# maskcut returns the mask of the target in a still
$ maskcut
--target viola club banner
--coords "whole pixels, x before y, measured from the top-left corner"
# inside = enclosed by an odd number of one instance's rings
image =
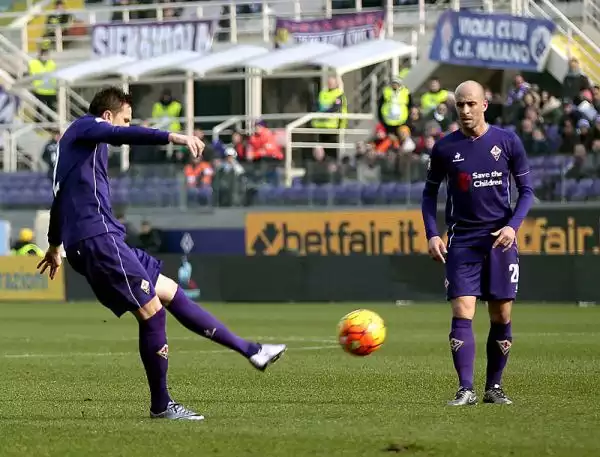
[[[371,40],[383,38],[385,18],[385,11],[377,11],[373,12],[336,15],[330,19],[324,19],[297,21],[277,18],[276,22],[275,41],[276,47],[282,48],[308,42],[321,42],[333,44],[342,47],[349,46]]]
[[[534,18],[520,17],[503,14],[483,14],[464,11],[446,11],[439,19],[430,50],[430,60],[448,64],[489,68],[539,72],[543,71],[551,46],[552,37],[556,27],[552,21]]]
[[[211,49],[218,22],[214,20],[194,20],[192,21],[164,22],[128,23],[100,24],[94,26],[91,33],[92,51],[94,56],[103,57],[114,55],[126,55],[141,59],[154,57],[182,50],[186,51],[205,52]]]

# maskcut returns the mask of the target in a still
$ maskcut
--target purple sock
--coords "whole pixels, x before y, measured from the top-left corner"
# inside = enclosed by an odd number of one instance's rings
[[[139,348],[140,354],[146,373],[149,385],[151,397],[151,411],[155,413],[160,413],[166,410],[170,398],[167,387],[168,349],[166,331],[166,312],[163,308],[148,320],[139,322]]]
[[[512,342],[512,332],[511,323],[504,324],[491,322],[487,343],[487,365],[486,390],[496,385],[501,385],[501,380],[503,371],[507,363]]]
[[[176,294],[167,309],[186,328],[199,335],[210,339],[222,345],[238,352],[248,358],[257,353],[260,349],[260,345],[241,338],[233,333],[222,323],[216,318],[187,297],[182,289],[178,287]]]
[[[452,328],[449,337],[454,365],[458,375],[459,381],[459,385],[464,388],[473,389],[475,349],[475,343],[471,320],[462,318],[452,318]]]

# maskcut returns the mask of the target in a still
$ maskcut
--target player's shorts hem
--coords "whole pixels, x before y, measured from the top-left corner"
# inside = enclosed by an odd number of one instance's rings
[[[481,299],[481,295],[477,294],[473,294],[463,293],[461,294],[455,294],[451,296],[449,295],[446,296],[447,301],[449,301],[457,299],[464,297],[474,297],[478,300]]]
[[[482,296],[481,299],[483,301],[489,302],[490,301],[515,301],[516,299],[516,297],[500,297],[486,296]]]

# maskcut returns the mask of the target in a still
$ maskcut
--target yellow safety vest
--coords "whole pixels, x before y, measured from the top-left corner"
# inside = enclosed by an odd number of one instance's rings
[[[181,103],[177,101],[173,101],[168,105],[166,106],[159,102],[155,103],[153,106],[152,114],[152,118],[157,119],[162,119],[171,121],[167,129],[172,132],[180,132],[182,128],[181,123],[176,119],[181,117],[182,107]]]
[[[34,92],[40,95],[56,95],[56,78],[50,78],[45,74],[53,72],[56,70],[56,65],[54,61],[49,59],[44,63],[37,59],[33,59],[29,61],[29,75],[34,76],[38,75],[41,77],[33,80],[33,84]]]
[[[421,108],[424,113],[428,113],[437,107],[441,103],[446,102],[448,97],[448,91],[443,89],[436,93],[428,92],[422,95],[421,100]]]
[[[44,252],[35,244],[31,243],[23,246],[17,250],[11,250],[14,256],[15,255],[21,256],[32,255],[36,255],[40,257],[44,257]],[[33,250],[33,253],[29,252]]]
[[[384,88],[383,93],[383,103],[381,109],[381,114],[386,125],[393,126],[399,126],[405,124],[409,114],[408,107],[410,92],[406,87],[401,87],[398,91],[394,91],[390,86]]]
[[[319,94],[319,104],[320,112],[326,112],[335,102],[338,98],[342,97],[342,102],[341,113],[348,113],[347,101],[342,90],[337,88],[332,90],[324,89]],[[348,123],[347,119],[340,120],[339,117],[333,117],[328,119],[313,119],[311,123],[312,127],[317,128],[331,129],[346,128]]]

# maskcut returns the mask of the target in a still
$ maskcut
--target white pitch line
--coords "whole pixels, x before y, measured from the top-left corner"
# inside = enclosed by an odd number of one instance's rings
[[[11,359],[28,358],[65,358],[67,359],[73,357],[109,357],[130,356],[137,355],[137,352],[103,352],[95,353],[77,352],[73,353],[66,352],[58,354],[56,353],[42,354],[33,354],[29,353],[15,354],[4,354],[0,355],[1,358]],[[224,349],[220,350],[200,350],[192,351],[188,350],[178,351],[173,350],[173,355],[184,354],[218,354],[233,353],[233,351],[228,349]],[[338,348],[338,345],[329,345],[327,346],[312,346],[292,348],[288,348],[288,351],[316,351],[328,349]]]

